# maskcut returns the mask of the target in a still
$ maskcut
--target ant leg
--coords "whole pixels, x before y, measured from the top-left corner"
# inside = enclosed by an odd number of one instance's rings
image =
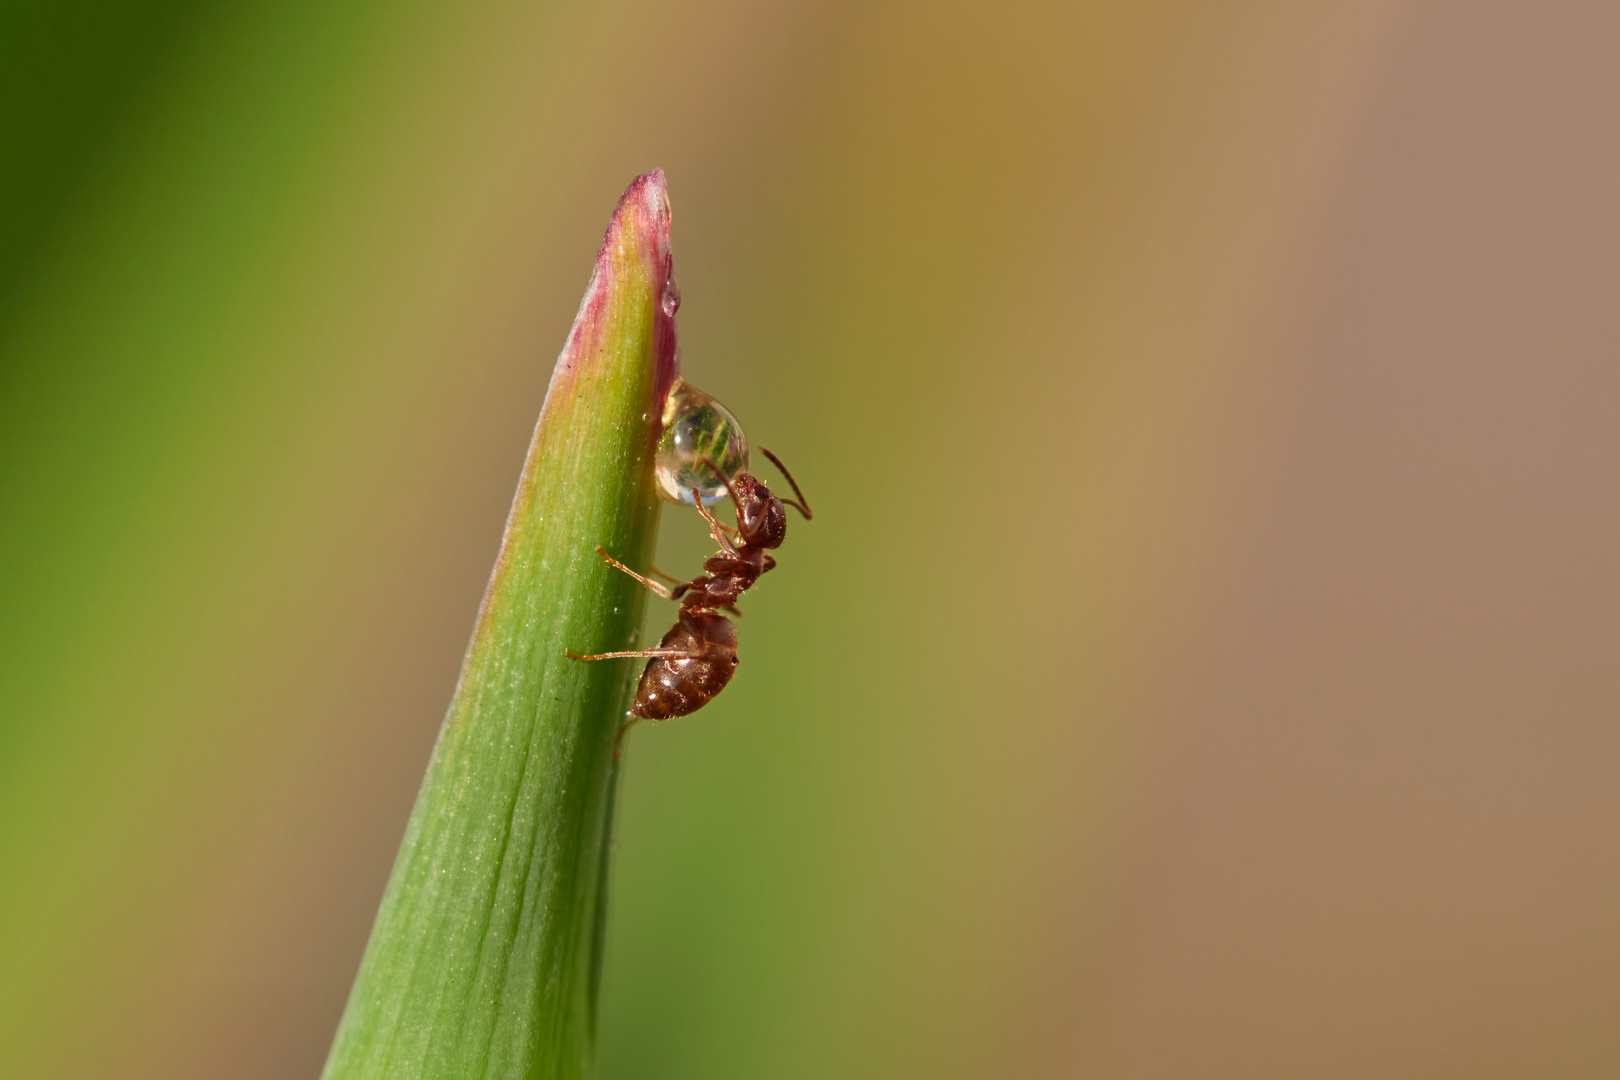
[[[594,660],[624,658],[702,659],[705,655],[703,649],[706,643],[702,625],[684,608],[679,615],[680,624],[684,626],[693,639],[694,647],[684,648],[671,648],[663,647],[635,650],[618,651],[589,655],[576,654],[565,648],[565,656],[579,660]]]
[[[735,555],[737,550],[723,531],[723,527],[702,502],[698,491],[694,487],[693,492],[694,501],[697,509],[711,527],[711,535],[721,549],[728,554]]]
[[[703,654],[681,649],[666,649],[660,648],[641,650],[618,651],[599,654],[585,655],[576,654],[565,648],[565,656],[572,659],[585,661],[620,658],[662,658],[701,659]]]
[[[616,736],[614,746],[614,758],[615,762],[619,761],[623,739],[629,729],[646,718],[637,716],[633,716],[621,724]]]
[[[608,563],[624,572],[660,596],[665,599],[673,599],[673,595],[668,587],[639,574],[606,553],[599,544],[595,549]]]
[[[720,524],[710,514],[705,513],[705,518],[710,522],[713,529],[723,529],[736,535],[741,538],[742,534],[740,528],[742,513],[741,501],[731,480],[711,459],[705,457],[702,462],[712,471],[725,487],[735,509],[738,521],[738,528],[732,528]],[[696,493],[694,488],[694,498]]]
[[[663,578],[674,584],[680,584],[684,583],[684,579],[679,578],[662,571],[655,565],[650,565],[650,571],[652,575]]]

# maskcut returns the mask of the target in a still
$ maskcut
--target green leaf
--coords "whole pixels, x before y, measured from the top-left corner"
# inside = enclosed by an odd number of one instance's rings
[[[324,1073],[325,1079],[435,1077],[578,1077],[591,1066],[605,894],[604,885],[616,772],[615,743],[640,667],[630,660],[581,662],[564,657],[565,648],[590,653],[635,647],[647,591],[597,557],[596,544],[634,566],[650,562],[658,513],[652,469],[662,402],[677,372],[674,320],[663,299],[673,289],[669,243],[670,212],[663,174],[654,170],[633,182],[618,204],[570,335],[555,368],[464,665]]]

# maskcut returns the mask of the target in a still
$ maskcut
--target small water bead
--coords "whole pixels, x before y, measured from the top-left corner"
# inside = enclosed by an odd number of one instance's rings
[[[681,302],[681,293],[673,277],[667,279],[662,291],[661,306],[665,316],[673,317],[679,309]]]
[[[663,430],[658,447],[655,468],[661,496],[673,502],[692,504],[692,489],[697,489],[704,503],[709,504],[726,497],[726,487],[704,461],[708,458],[731,480],[748,470],[748,446],[742,427],[733,414],[711,396],[677,379],[666,400],[663,416]]]

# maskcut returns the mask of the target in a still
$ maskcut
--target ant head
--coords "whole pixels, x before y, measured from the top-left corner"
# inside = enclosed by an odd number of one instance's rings
[[[783,499],[773,494],[766,485],[747,473],[743,473],[731,482],[712,460],[704,457],[703,462],[725,485],[736,506],[739,536],[749,547],[769,549],[779,547],[785,539],[786,525],[785,507],[791,505],[808,520],[813,516],[795,481],[774,454],[762,447],[760,451],[781,470],[798,499]]]
[[[737,509],[738,530],[745,543],[752,547],[770,549],[779,547],[785,539],[786,525],[786,512],[782,501],[770,491],[764,483],[745,473],[737,477],[734,484]]]

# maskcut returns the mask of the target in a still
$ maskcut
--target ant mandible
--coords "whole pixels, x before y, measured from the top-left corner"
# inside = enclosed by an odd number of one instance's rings
[[[730,681],[738,663],[736,626],[720,611],[739,615],[735,605],[741,595],[777,564],[769,551],[784,543],[787,521],[784,506],[792,506],[809,521],[814,516],[791,474],[775,455],[761,446],[761,452],[783,473],[798,500],[779,498],[760,480],[744,472],[733,482],[707,457],[703,463],[720,478],[736,508],[737,524],[734,529],[720,523],[703,504],[695,488],[692,496],[720,550],[704,562],[704,573],[671,589],[634,571],[597,546],[596,550],[605,560],[663,598],[681,601],[678,621],[655,648],[581,656],[565,649],[566,656],[580,660],[648,658],[631,710],[632,718],[621,727],[619,737],[640,719],[662,720],[690,714],[718,695]],[[726,533],[736,533],[735,543]]]

